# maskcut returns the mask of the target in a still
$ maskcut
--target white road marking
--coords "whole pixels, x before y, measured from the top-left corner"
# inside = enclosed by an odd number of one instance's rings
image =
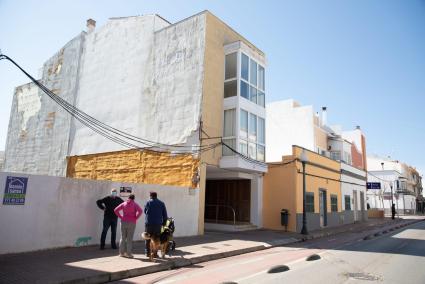
[[[238,262],[238,264],[246,264],[259,261],[265,259],[261,257],[259,258],[249,259],[249,260],[241,262]]]
[[[248,279],[253,278],[257,276],[262,274],[266,274],[268,270],[263,270],[265,271],[261,271],[247,276],[234,280],[234,282],[238,282],[237,283]]]
[[[163,280],[155,283],[162,284],[171,283],[176,281],[176,279],[171,279],[167,280]]]

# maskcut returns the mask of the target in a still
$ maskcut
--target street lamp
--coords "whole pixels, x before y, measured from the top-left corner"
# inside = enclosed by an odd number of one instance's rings
[[[301,234],[306,235],[308,234],[307,228],[306,211],[306,199],[305,201],[306,195],[306,182],[305,165],[307,161],[308,163],[308,157],[306,152],[304,148],[301,153],[299,158],[302,164],[303,172],[303,214],[302,225]]]
[[[394,205],[393,200],[393,182],[390,183],[391,193],[391,205],[392,219],[395,219],[395,214],[393,213],[394,209],[393,210]]]

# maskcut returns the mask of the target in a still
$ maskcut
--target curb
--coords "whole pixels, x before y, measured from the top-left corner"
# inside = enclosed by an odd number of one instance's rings
[[[407,222],[404,222],[401,224],[394,225],[391,227],[384,228],[377,231],[374,231],[367,235],[363,237],[363,240],[369,240],[379,236],[381,236],[407,226],[409,226],[416,223],[424,221],[425,220],[420,219],[416,220]]]
[[[78,279],[69,280],[58,282],[62,284],[94,284],[120,280],[132,277],[135,277],[158,272],[178,268],[189,266],[200,263],[234,256],[268,249],[275,247],[302,242],[306,240],[316,239],[336,235],[347,231],[337,231],[335,232],[327,232],[317,233],[313,235],[308,235],[298,239],[296,238],[283,239],[279,241],[275,241],[271,244],[266,244],[240,249],[224,252],[210,254],[196,257],[189,259],[182,258],[173,260],[155,265],[108,273],[102,273],[95,275]],[[390,228],[383,228],[377,231],[373,231],[362,239],[364,240],[374,239],[374,237],[379,236],[398,229],[424,220],[419,219],[414,221],[398,224]],[[355,230],[351,230],[350,231],[355,232]],[[387,225],[381,227],[386,227]]]
[[[261,245],[240,249],[195,257],[190,259],[186,259],[182,258],[173,260],[155,265],[108,273],[103,273],[78,279],[68,280],[60,282],[62,284],[92,284],[103,283],[125,279],[131,277],[135,277],[167,270],[189,266],[200,263],[220,259],[267,249],[274,247],[295,243],[302,241],[294,238],[289,239],[284,239],[281,241],[276,241],[271,245]]]

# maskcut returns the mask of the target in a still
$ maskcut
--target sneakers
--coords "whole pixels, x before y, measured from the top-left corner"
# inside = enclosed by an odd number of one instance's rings
[[[135,257],[131,254],[124,253],[120,253],[119,256],[120,257],[130,258],[134,258]]]
[[[133,258],[135,257],[131,254],[127,254],[126,257],[129,258]]]
[[[119,257],[126,257],[126,254],[121,254],[120,252]]]

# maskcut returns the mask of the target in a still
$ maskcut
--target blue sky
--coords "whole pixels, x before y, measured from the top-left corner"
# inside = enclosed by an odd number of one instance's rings
[[[318,111],[321,106],[328,106],[328,121],[332,124],[340,124],[346,129],[352,129],[359,124],[367,136],[368,153],[387,155],[425,170],[425,162],[421,147],[425,140],[425,1],[416,0],[404,1],[383,0],[321,1],[199,1],[38,1],[0,0],[0,49],[19,63],[32,74],[37,75],[42,64],[68,41],[84,29],[86,18],[96,19],[98,26],[103,25],[109,17],[138,15],[157,13],[173,23],[203,10],[208,9],[240,33],[266,53],[268,64],[266,74],[267,102],[292,98],[303,104],[313,104]],[[4,149],[14,86],[28,82],[19,71],[3,60],[0,67],[0,150]]]

